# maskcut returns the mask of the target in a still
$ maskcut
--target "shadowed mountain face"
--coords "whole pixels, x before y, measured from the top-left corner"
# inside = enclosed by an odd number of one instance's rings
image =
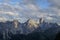
[[[57,33],[60,32],[60,26],[56,23],[49,23],[44,21],[40,19],[38,24],[36,21],[35,21],[31,19],[27,20],[25,23],[21,23],[16,20],[12,21],[0,22],[0,39],[3,40],[54,40],[55,38]]]
[[[55,40],[60,40],[60,31],[56,36]]]

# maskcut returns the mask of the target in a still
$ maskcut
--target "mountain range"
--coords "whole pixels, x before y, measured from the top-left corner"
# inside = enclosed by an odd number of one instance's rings
[[[21,34],[29,36],[27,35],[33,35],[31,34],[36,35],[40,34],[42,38],[43,37],[46,38],[43,36],[41,35],[46,35],[50,40],[54,39],[57,33],[60,32],[60,26],[56,23],[50,23],[46,22],[41,18],[40,18],[38,23],[34,20],[30,19],[28,20],[24,23],[17,22],[19,21],[18,20],[8,21],[4,22],[0,22],[0,34],[4,34],[3,35],[4,40],[7,35],[8,38],[10,34],[11,35],[14,34],[14,35],[17,34]],[[36,33],[38,34],[33,34]],[[11,34],[11,33],[12,33],[13,34]],[[8,35],[8,34],[9,34],[9,35]]]

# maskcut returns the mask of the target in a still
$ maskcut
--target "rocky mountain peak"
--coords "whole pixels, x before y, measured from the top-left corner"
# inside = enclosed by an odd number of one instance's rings
[[[37,28],[38,27],[38,23],[34,20],[33,19],[29,19],[28,22],[28,26]]]
[[[13,20],[14,27],[17,28],[18,28],[18,24],[19,24],[18,20]]]

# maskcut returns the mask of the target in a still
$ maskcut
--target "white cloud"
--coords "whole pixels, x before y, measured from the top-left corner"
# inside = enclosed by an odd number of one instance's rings
[[[0,23],[1,21],[4,22],[8,20],[4,17],[0,17]]]
[[[53,18],[51,17],[46,17],[47,20],[53,20]]]
[[[46,18],[47,20],[51,20],[52,21],[55,20],[57,18],[53,19],[53,17],[57,17],[57,16],[60,16],[60,9],[57,8],[59,7],[60,4],[59,3],[60,3],[60,1],[58,0],[58,1],[57,0],[51,0],[51,1],[49,0],[52,3],[53,3],[53,6],[50,6],[50,8],[46,9],[43,10],[39,8],[39,6],[37,6],[35,2],[38,0],[23,0],[23,2],[19,4],[19,3],[15,5],[12,5],[7,2],[10,1],[10,0],[7,1],[7,0],[4,3],[0,3],[0,14],[7,14],[8,17],[10,18],[11,15],[13,17],[13,20],[15,18],[17,19],[18,18],[18,20],[21,20],[23,22],[25,20],[30,18],[34,18],[37,19],[37,18],[43,17]],[[55,6],[55,4],[59,6]],[[9,19],[5,17],[6,19]],[[10,15],[9,17],[8,15]],[[24,3],[26,3],[24,4]],[[23,21],[22,20],[23,19]],[[43,0],[44,1],[44,0]],[[59,1],[59,2],[58,1]],[[3,5],[2,5],[3,4]],[[51,17],[50,17],[51,16]],[[59,19],[60,20],[60,19]]]
[[[0,14],[5,14],[13,16],[18,16],[20,14],[12,12],[8,12],[0,11]]]
[[[52,3],[52,6],[56,6],[56,7],[60,6],[60,0],[47,0]]]
[[[34,11],[38,11],[38,7],[36,5],[32,4],[27,4],[25,7],[30,10]]]

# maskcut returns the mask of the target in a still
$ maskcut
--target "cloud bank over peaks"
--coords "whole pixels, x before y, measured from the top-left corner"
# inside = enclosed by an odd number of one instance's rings
[[[46,2],[47,0],[45,1],[44,0],[23,0],[21,1],[22,0],[14,1],[14,0],[13,1],[10,1],[10,0],[4,0],[3,2],[0,2],[0,18],[4,18],[0,20],[6,19],[5,20],[13,20],[13,19],[16,19],[19,20],[20,22],[24,22],[30,18],[32,18],[32,19],[39,19],[40,17],[43,17],[46,21],[48,21],[48,22],[57,22],[57,23],[60,23],[60,9],[59,8],[60,5],[58,4],[60,1],[58,2],[56,0],[48,0],[48,3]],[[51,5],[48,6],[48,8],[45,9],[43,9],[40,6],[43,6],[43,4],[45,5],[47,5],[49,2]],[[42,2],[42,4],[40,4],[40,1]],[[43,1],[45,2],[44,4]],[[39,5],[41,5],[39,6]],[[13,1],[14,1],[14,2]],[[39,2],[38,2],[39,1]],[[56,2],[55,2],[56,1]],[[46,3],[46,4],[45,3]],[[39,4],[39,5],[38,5]],[[56,5],[56,6],[55,6]],[[46,7],[46,6],[45,7]]]

